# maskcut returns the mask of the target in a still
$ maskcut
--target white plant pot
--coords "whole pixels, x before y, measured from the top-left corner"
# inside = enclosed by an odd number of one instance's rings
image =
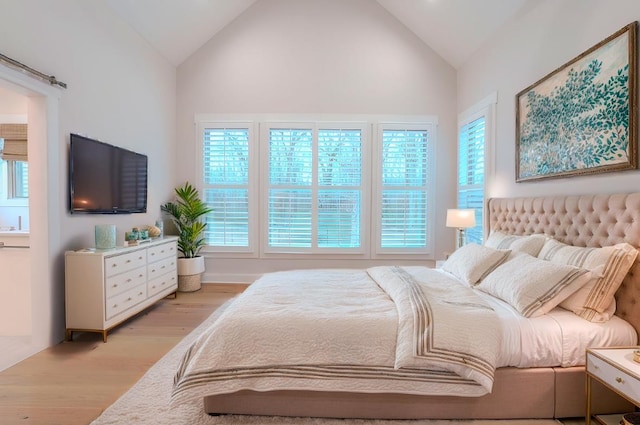
[[[200,256],[192,258],[178,258],[177,266],[178,282],[178,291],[183,292],[191,292],[199,290],[201,287],[201,274],[205,271],[204,258],[205,257]]]

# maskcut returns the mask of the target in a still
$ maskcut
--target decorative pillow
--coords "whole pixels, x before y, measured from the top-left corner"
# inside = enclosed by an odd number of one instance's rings
[[[594,322],[601,322],[609,320],[615,311],[615,302],[614,295],[634,262],[639,251],[629,244],[622,243],[607,247],[595,248],[574,247],[549,238],[538,255],[539,258],[560,264],[566,264],[587,269],[600,276],[595,279],[562,303],[561,307],[565,308],[585,319]]]
[[[536,317],[545,314],[562,302],[566,298],[583,286],[591,279],[591,274],[588,270],[566,265],[557,264],[539,259],[524,253],[513,253],[508,260],[499,266],[475,287],[507,302],[525,317]]]
[[[443,264],[442,269],[452,274],[469,285],[475,285],[485,276],[506,259],[511,252],[508,250],[498,250],[473,243],[463,246],[455,251]]]
[[[486,240],[484,245],[496,249],[508,249],[519,252],[523,252],[536,257],[546,241],[546,236],[542,234],[534,234],[525,236],[515,235],[510,235],[501,231],[493,231]]]

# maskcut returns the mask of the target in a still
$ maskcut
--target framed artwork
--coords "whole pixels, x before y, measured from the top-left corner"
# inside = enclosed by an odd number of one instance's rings
[[[633,22],[516,95],[516,181],[520,182],[539,179],[617,171],[637,168],[636,28],[638,23]]]

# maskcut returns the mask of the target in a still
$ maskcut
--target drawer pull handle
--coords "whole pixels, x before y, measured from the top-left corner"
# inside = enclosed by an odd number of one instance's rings
[[[118,307],[117,303],[116,305],[115,303],[113,306],[114,309]]]
[[[129,259],[125,261],[127,262],[125,263],[129,263],[132,261]]]
[[[133,298],[129,297],[128,296],[127,301],[131,301],[132,299]]]
[[[156,254],[152,252],[151,255],[152,256],[154,256]]]
[[[133,280],[130,278],[126,280],[128,281],[126,282],[130,282]]]
[[[162,266],[161,269],[165,269],[166,267],[167,266]]]
[[[139,292],[138,296],[139,295],[143,295],[143,292]]]
[[[118,287],[118,284],[112,284],[114,285],[111,287],[116,288]]]
[[[624,380],[620,377],[616,377],[616,379],[615,379],[617,383],[624,383]]]
[[[151,273],[155,273],[157,271],[154,269],[152,269]]]
[[[601,368],[597,365],[592,366],[594,367],[594,369],[598,370]]]
[[[112,268],[113,268],[117,267],[117,264],[112,264]]]
[[[143,274],[139,274],[139,277],[143,277]]]

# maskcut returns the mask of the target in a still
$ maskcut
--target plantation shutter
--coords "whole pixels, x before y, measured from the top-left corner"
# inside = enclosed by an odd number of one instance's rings
[[[485,163],[485,118],[484,116],[462,126],[460,130],[458,150],[458,208],[464,209],[471,208],[475,210],[476,220],[476,227],[465,230],[466,242],[482,244],[483,240],[483,218]]]
[[[361,246],[360,229],[360,217],[362,158],[362,130],[324,129],[318,131],[318,197],[317,204],[318,214],[317,232],[318,248],[356,248]]]
[[[203,199],[213,211],[207,215],[206,220],[205,240],[207,245],[231,247],[247,247],[249,243],[249,130],[245,128],[205,128],[203,135]]]
[[[380,237],[382,248],[423,248],[428,246],[427,228],[428,171],[428,132],[423,130],[383,130],[382,135],[382,155],[381,232]]]
[[[313,133],[311,129],[280,128],[270,128],[269,133],[269,153],[268,230],[268,247],[308,248],[312,247],[313,179]]]

